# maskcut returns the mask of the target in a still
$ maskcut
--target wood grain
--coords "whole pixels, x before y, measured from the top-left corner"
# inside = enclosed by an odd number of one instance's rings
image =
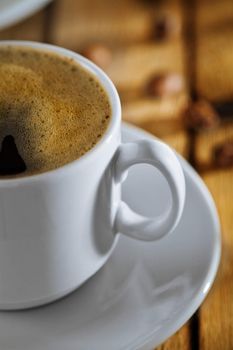
[[[197,16],[196,23],[196,56],[197,60],[196,65],[196,89],[198,93],[212,101],[224,101],[233,99],[233,44],[233,5],[231,0],[216,1],[203,1],[199,0],[197,4],[197,8],[196,12]]]
[[[167,97],[166,99],[160,99],[144,97],[136,100],[127,102],[123,101],[122,107],[123,115],[123,119],[138,126],[146,129],[154,133],[158,136],[169,134],[182,130],[185,128],[183,116],[183,112],[188,102],[188,98],[185,93],[181,93],[176,96]]]
[[[58,0],[56,3],[55,13],[56,19],[52,33],[52,38],[53,42],[59,45],[67,47],[74,50],[78,50],[88,43],[93,42],[104,42],[114,46],[121,44],[132,42],[145,40],[150,36],[152,23],[151,19],[154,15],[144,1],[124,0],[120,0],[116,2],[105,0],[92,0],[91,2],[84,0],[75,1],[71,0]]]
[[[233,8],[231,0],[196,0],[197,18],[196,17],[197,23],[197,29],[198,33],[203,34],[216,32],[220,32],[228,28],[233,26]]]
[[[39,41],[43,41],[43,31],[45,19],[45,10],[44,10],[29,18],[18,24],[4,30],[0,31],[0,40],[26,40]]]
[[[222,238],[223,242],[222,247],[222,257],[218,276],[210,293],[200,310],[200,338],[201,350],[232,350],[233,348],[233,268],[232,270],[233,262],[233,208],[232,204],[233,192],[233,176],[231,169],[219,170],[203,175],[204,180],[211,191],[217,205],[220,216],[222,227]]]

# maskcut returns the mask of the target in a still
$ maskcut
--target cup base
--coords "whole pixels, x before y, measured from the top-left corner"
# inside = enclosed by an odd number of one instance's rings
[[[85,281],[79,285],[77,285],[74,287],[57,294],[47,297],[45,297],[41,299],[32,300],[27,302],[21,302],[11,303],[5,304],[7,303],[1,304],[0,302],[0,311],[11,311],[22,310],[40,307],[41,306],[45,306],[52,303],[57,301],[62,298],[67,296],[73,292],[77,289],[83,284],[85,283]]]

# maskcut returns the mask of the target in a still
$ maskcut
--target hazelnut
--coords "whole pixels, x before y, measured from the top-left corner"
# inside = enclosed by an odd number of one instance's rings
[[[149,81],[147,88],[148,93],[152,96],[159,97],[163,97],[176,94],[180,92],[183,89],[184,83],[182,76],[178,74],[174,73],[169,73],[171,74],[161,74],[153,76]]]
[[[100,44],[93,44],[88,46],[81,52],[87,58],[94,62],[96,64],[103,68],[107,67],[110,62],[111,62],[112,56],[111,52],[107,46]]]
[[[226,141],[225,143],[218,145],[214,148],[213,155],[215,165],[219,166],[220,167],[225,167],[232,166],[233,164],[233,141]]]
[[[199,100],[190,103],[186,110],[184,112],[185,121],[188,128],[195,130],[210,129],[215,128],[219,123],[219,116],[211,104],[207,101],[203,99],[199,99]]]

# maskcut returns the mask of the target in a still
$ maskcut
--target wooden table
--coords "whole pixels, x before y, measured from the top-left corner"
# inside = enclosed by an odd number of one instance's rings
[[[105,0],[56,0],[40,12],[21,23],[0,32],[0,39],[18,39],[33,40],[52,43],[81,52],[88,44],[99,42],[109,47],[112,54],[111,62],[104,68],[118,88],[123,104],[123,118],[148,130],[163,139],[179,151],[200,173],[212,193],[217,205],[221,219],[223,247],[221,264],[214,286],[203,304],[190,321],[158,349],[205,350],[233,350],[233,185],[233,167],[219,168],[213,164],[213,150],[216,145],[226,140],[233,140],[233,124],[228,116],[233,116],[233,7],[232,0],[219,1],[215,0],[193,0],[188,2],[176,0],[161,1],[137,0],[120,0],[116,2]],[[184,112],[188,103],[201,95],[213,103],[220,112],[221,120],[217,128],[210,131],[190,131],[185,122]],[[184,88],[174,96],[169,96],[162,98],[152,98],[147,95],[144,88],[151,74],[163,74],[167,72],[177,72],[183,78]],[[174,29],[167,36],[159,35],[157,25],[162,18],[172,15]],[[226,110],[228,118],[225,118]]]

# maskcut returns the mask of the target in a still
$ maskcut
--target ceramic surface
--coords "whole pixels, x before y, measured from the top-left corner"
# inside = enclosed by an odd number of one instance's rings
[[[150,350],[165,340],[181,327],[191,316],[200,305],[211,287],[218,267],[220,255],[220,232],[218,216],[211,196],[200,178],[184,159],[180,158],[186,181],[186,202],[181,220],[174,232],[159,241],[150,243],[137,241],[121,235],[117,245],[106,265],[93,277],[75,292],[59,301],[44,307],[20,312],[0,312],[0,349],[9,350],[15,349],[20,350],[85,350],[89,349],[114,350]],[[129,171],[129,175],[123,186],[123,197],[132,208],[145,215],[153,216],[162,212],[168,204],[170,194],[165,180],[155,169],[147,165],[137,165]],[[123,125],[123,140],[128,142],[140,139],[154,139],[148,134],[132,127]]]
[[[19,177],[0,180],[0,309],[20,309],[42,305],[64,296],[78,287],[103,266],[109,257],[117,241],[119,232],[133,238],[148,241],[156,240],[173,231],[181,218],[185,199],[185,181],[181,165],[174,152],[165,144],[158,140],[141,140],[121,145],[121,108],[118,94],[112,82],[101,69],[85,58],[71,51],[56,46],[33,42],[19,41],[1,41],[0,46],[8,45],[28,47],[38,50],[47,50],[71,58],[96,77],[106,91],[112,110],[109,125],[97,144],[80,158],[54,170],[31,176]],[[160,171],[166,180],[172,196],[168,200],[168,207],[158,215],[149,218],[133,210],[121,197],[121,184],[131,166],[140,163],[149,164]]]

